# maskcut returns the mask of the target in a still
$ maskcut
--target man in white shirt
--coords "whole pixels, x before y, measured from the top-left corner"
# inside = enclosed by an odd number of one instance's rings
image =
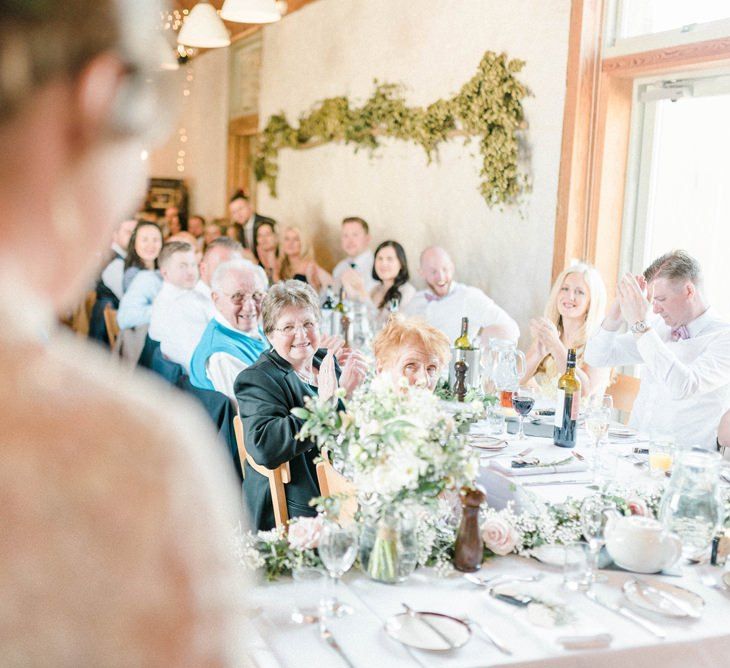
[[[243,247],[239,242],[229,237],[223,236],[212,241],[207,247],[199,266],[200,274],[200,279],[196,285],[196,289],[212,301],[212,279],[218,266],[235,259],[243,259]],[[260,267],[247,260],[245,260],[256,274],[259,281],[264,285],[268,283],[265,271]]]
[[[482,340],[485,345],[489,338],[498,338],[511,340],[517,342],[520,334],[518,325],[512,318],[479,288],[459,283],[453,280],[455,267],[448,253],[442,248],[434,246],[427,248],[422,252],[420,260],[420,273],[428,285],[427,289],[419,291],[407,305],[403,311],[408,315],[420,316],[444,333],[452,343],[460,334],[461,319],[465,317],[469,318],[469,332],[472,337],[482,328]]]
[[[585,361],[594,366],[641,365],[641,387],[632,409],[630,425],[647,435],[657,432],[674,434],[677,444],[714,449],[718,424],[723,413],[730,405],[730,324],[721,319],[709,306],[703,293],[703,282],[699,262],[682,250],[668,253],[653,262],[641,276],[625,275],[619,283],[617,296],[599,330],[586,346]],[[618,334],[623,323],[627,324],[630,332]]]
[[[374,256],[369,247],[370,243],[369,227],[366,221],[359,217],[347,217],[342,221],[341,234],[341,245],[347,256],[336,265],[333,271],[333,276],[338,287],[342,286],[351,296],[365,292],[368,296],[377,282],[372,276]]]
[[[259,325],[261,306],[266,289],[266,285],[251,263],[242,259],[235,259],[218,266],[213,275],[212,296],[216,309],[214,317],[208,324],[192,356],[190,379],[194,386],[204,389],[216,390],[225,394],[235,402],[234,383],[241,371],[257,360],[261,353],[268,348],[268,344]]]
[[[189,243],[174,241],[164,245],[158,258],[159,270],[163,280],[162,287],[153,304],[150,318],[149,337],[160,342],[161,353],[170,360],[181,365],[188,374],[191,355],[214,312],[213,303],[195,288],[198,278],[198,269],[194,250]]]

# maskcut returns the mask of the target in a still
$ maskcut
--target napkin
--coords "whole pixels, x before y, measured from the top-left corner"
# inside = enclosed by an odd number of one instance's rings
[[[553,456],[555,455],[539,457],[539,465],[535,466],[529,466],[516,468],[512,466],[512,462],[517,458],[495,458],[490,461],[490,468],[494,469],[503,474],[511,476],[525,476],[549,474],[569,472],[579,472],[588,470],[588,465],[586,461],[580,461],[576,458],[571,456],[569,460],[565,455]]]

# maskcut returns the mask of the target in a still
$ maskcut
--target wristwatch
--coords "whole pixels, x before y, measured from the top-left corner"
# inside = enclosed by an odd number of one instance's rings
[[[650,328],[645,321],[641,320],[636,322],[630,327],[630,331],[634,334],[642,334],[649,330]]]

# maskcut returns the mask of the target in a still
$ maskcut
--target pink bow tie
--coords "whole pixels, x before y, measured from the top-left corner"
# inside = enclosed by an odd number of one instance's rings
[[[671,330],[671,335],[672,341],[684,340],[690,338],[690,334],[689,331],[685,325],[682,325],[678,327]]]
[[[425,298],[427,302],[439,301],[440,297],[434,294],[429,292],[425,292]]]

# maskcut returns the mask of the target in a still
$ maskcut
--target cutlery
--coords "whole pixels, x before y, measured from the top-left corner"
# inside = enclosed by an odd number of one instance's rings
[[[572,451],[572,455],[577,459],[582,462],[585,461],[585,457],[581,454],[576,451]]]
[[[609,647],[614,637],[607,633],[600,633],[600,634],[580,636],[564,636],[557,638],[557,642],[562,645],[565,649],[573,650],[594,649]]]
[[[535,582],[540,580],[544,577],[544,573],[538,573],[531,576],[513,577],[507,574],[497,575],[486,578],[480,578],[479,576],[472,574],[464,574],[464,578],[476,585],[488,587],[498,580],[503,580],[513,582]]]
[[[485,627],[471,618],[466,616],[462,617],[462,621],[468,625],[475,627],[480,630],[483,634],[494,646],[497,649],[504,654],[508,655],[512,655],[512,651],[490,631]]]
[[[443,641],[452,649],[455,647],[453,641],[439,629],[434,624],[418,611],[416,611],[403,602],[402,605],[406,612],[409,616],[420,621],[434,632]]]
[[[661,628],[640,616],[624,606],[611,603],[601,598],[593,591],[590,590],[585,592],[587,598],[597,604],[631,621],[640,626],[658,638],[665,639],[666,635],[665,631]]]
[[[489,459],[499,457],[505,457],[512,456],[507,453],[500,451],[499,453],[486,455],[481,455],[481,459]],[[529,447],[513,456],[516,458],[523,457],[531,453],[534,448],[533,447]]]
[[[663,590],[653,586],[649,583],[643,580],[637,578],[636,581],[642,589],[652,595],[657,596],[680,610],[688,616],[694,618],[700,618],[701,614],[697,609],[686,601]]]
[[[549,480],[531,481],[520,483],[523,487],[534,486],[557,485],[586,485],[590,484],[591,480],[576,480],[572,479],[570,480]]]
[[[320,636],[322,640],[330,646],[333,650],[337,652],[345,664],[350,668],[356,668],[349,659],[339,645],[331,632],[322,621],[320,623]]]

